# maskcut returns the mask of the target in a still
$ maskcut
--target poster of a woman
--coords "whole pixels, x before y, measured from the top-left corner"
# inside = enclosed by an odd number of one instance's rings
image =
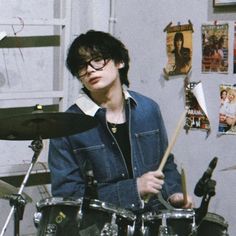
[[[181,25],[169,27],[167,31],[167,36],[166,40],[167,52],[168,59],[167,64],[164,70],[165,74],[170,75],[177,75],[186,74],[191,70],[192,64],[192,25],[190,24],[188,25]]]

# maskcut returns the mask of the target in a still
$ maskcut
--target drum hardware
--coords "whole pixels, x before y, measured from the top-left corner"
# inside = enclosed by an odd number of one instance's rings
[[[216,157],[214,157],[209,164],[208,168],[207,169],[204,173],[203,175],[197,183],[194,190],[194,194],[199,197],[200,197],[208,193],[212,196],[216,195],[215,194],[214,188],[212,188],[213,192],[212,193],[208,192],[210,191],[210,189],[207,185],[207,183],[211,178],[213,172],[217,164],[218,158]]]
[[[162,219],[162,223],[160,227],[159,226],[159,231],[158,236],[166,236],[170,235],[168,232],[167,223],[166,219],[166,215],[164,214],[163,213]]]
[[[13,196],[16,194],[17,194],[18,190],[17,188],[1,180],[0,181],[0,198],[8,200]],[[28,202],[32,202],[32,198],[28,195],[26,193],[22,193],[23,196],[27,203]]]
[[[160,212],[154,213],[156,212],[145,214],[144,216],[144,220],[145,230],[143,235],[146,236],[151,236],[155,235],[160,236],[195,236],[197,235],[192,233],[197,230],[195,230],[195,228],[196,224],[195,223],[195,213],[193,209],[186,209],[174,208],[176,209],[166,210],[161,210]]]
[[[214,157],[210,163],[207,170],[205,171],[203,175],[197,183],[194,190],[194,194],[199,197],[202,196],[202,199],[201,204],[199,208],[195,209],[196,215],[196,224],[199,225],[202,220],[206,215],[208,211],[208,208],[211,197],[215,195],[215,191],[216,181],[211,179],[212,174],[214,169],[215,169],[217,162],[217,157]]]
[[[6,117],[0,119],[1,124],[0,131],[0,139],[11,140],[33,140],[29,147],[33,150],[34,154],[32,158],[31,163],[29,167],[17,194],[16,198],[10,198],[10,203],[12,206],[1,233],[0,236],[3,236],[6,231],[8,225],[14,212],[14,235],[19,235],[20,227],[20,221],[23,217],[23,212],[25,203],[23,196],[22,197],[23,190],[27,182],[34,165],[36,162],[40,153],[41,153],[43,146],[42,138],[43,139],[53,138],[71,135],[77,133],[82,132],[95,126],[96,124],[95,120],[91,117],[83,115],[77,113],[49,112],[44,112],[42,105],[36,105],[34,111],[30,113],[28,113]],[[81,123],[83,125],[77,125]]]
[[[95,180],[94,175],[94,174],[91,161],[88,158],[85,162],[84,168],[85,174],[85,187],[83,199],[82,205],[81,209],[82,209],[81,213],[83,214],[85,212],[89,209],[90,201],[92,199],[98,199],[97,184],[97,180]]]
[[[26,184],[33,167],[43,147],[42,141],[40,138],[37,140],[33,140],[30,146],[30,147],[34,152],[31,163],[27,172],[22,183],[18,192],[18,198],[16,198],[16,200],[9,203],[13,206],[12,207],[5,223],[1,233],[1,236],[4,235],[5,232],[12,216],[14,212],[14,235],[19,235],[20,228],[20,224],[19,223],[23,216],[23,212],[20,213],[19,211],[22,211],[24,207],[23,204],[22,197],[23,199],[22,195],[21,195]],[[20,204],[20,208],[19,206]]]
[[[105,224],[102,230],[101,229],[101,233],[100,236],[118,236],[118,227],[116,223],[116,214],[114,213],[113,212],[112,217],[110,224],[109,222],[105,223]]]
[[[102,202],[96,199],[91,199],[89,207],[87,211],[83,214],[84,220],[83,224],[81,224],[81,218],[78,217],[78,213],[82,206],[83,199],[81,198],[74,200],[70,199],[56,198],[48,198],[44,199],[37,203],[37,210],[38,212],[34,214],[34,220],[36,228],[38,229],[37,234],[39,236],[44,236],[50,233],[54,236],[63,236],[67,235],[74,236],[80,235],[81,236],[128,236],[132,236],[131,227],[136,217],[131,211],[125,209],[119,208],[113,205],[108,203]],[[57,220],[60,218],[62,220]]]

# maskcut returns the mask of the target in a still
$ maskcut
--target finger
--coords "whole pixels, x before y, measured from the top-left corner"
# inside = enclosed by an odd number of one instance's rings
[[[153,173],[155,177],[160,179],[164,179],[165,176],[164,176],[163,172],[162,172],[158,170],[156,171],[153,172]]]

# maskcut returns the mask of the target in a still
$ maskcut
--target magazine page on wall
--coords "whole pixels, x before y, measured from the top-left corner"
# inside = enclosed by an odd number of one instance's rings
[[[164,69],[163,69],[166,76],[184,75],[188,74],[192,67],[192,32],[193,34],[192,24],[187,24],[183,25],[169,26],[166,30],[167,33],[166,38],[166,48],[167,54],[168,60],[167,58],[167,63]]]
[[[202,72],[205,73],[228,73],[228,24],[211,24],[207,25],[201,25],[202,41]]]
[[[236,22],[234,22],[234,43],[233,56],[234,54],[233,59],[233,72],[235,75],[236,71]]]
[[[188,111],[186,117],[186,122],[185,127],[192,130],[192,129],[197,130],[204,130],[208,132],[210,131],[210,124],[209,120],[208,115],[205,99],[203,91],[202,83],[200,82],[189,82],[185,87],[185,104],[188,109]]]
[[[225,84],[221,84],[219,89],[220,91],[220,99],[219,118],[219,125],[218,129],[219,133],[224,134],[236,134],[236,85]]]

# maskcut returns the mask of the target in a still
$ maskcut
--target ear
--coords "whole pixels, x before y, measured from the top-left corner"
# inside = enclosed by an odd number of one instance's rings
[[[118,65],[118,69],[124,68],[125,65],[124,62],[120,62]]]

